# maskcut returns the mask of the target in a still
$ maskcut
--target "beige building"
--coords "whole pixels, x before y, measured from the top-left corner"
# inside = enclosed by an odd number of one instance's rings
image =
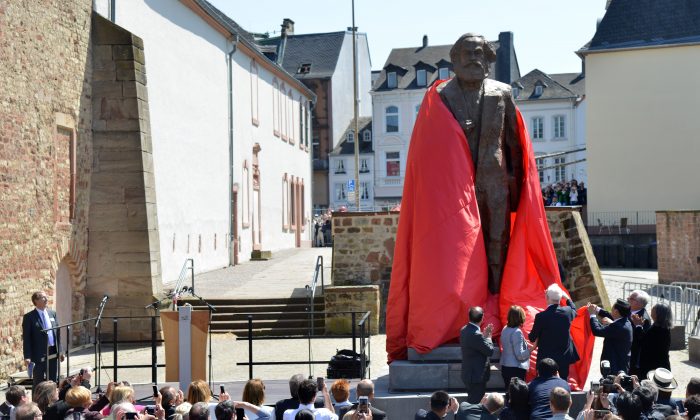
[[[607,213],[611,217],[627,217],[627,213],[653,217],[653,210],[700,209],[700,133],[697,128],[700,108],[700,2],[669,0],[642,3],[635,0],[612,0],[591,42],[579,52],[585,58],[587,109],[588,205],[590,221]]]

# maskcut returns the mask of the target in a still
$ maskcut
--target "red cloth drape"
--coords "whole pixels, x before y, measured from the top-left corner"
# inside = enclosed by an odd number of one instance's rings
[[[519,110],[517,118],[525,170],[518,209],[514,214],[509,248],[500,295],[489,295],[487,288],[487,267],[484,244],[474,190],[474,166],[464,133],[436,91],[437,82],[427,91],[414,128],[407,160],[400,219],[396,241],[386,320],[388,361],[406,359],[407,346],[425,353],[444,343],[458,339],[460,329],[467,321],[467,309],[478,304],[486,309],[485,323],[494,323],[497,332],[506,321],[508,308],[516,303],[526,309],[527,319],[524,330],[529,333],[536,313],[545,307],[544,289],[552,283],[561,284],[554,251],[543,205],[538,175],[531,144]],[[582,360],[570,369],[570,379],[578,390],[584,385],[593,349],[587,317],[576,317],[571,332]]]

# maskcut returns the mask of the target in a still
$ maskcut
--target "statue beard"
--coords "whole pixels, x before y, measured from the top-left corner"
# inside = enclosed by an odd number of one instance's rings
[[[458,69],[454,70],[460,81],[468,83],[479,82],[484,80],[488,76],[489,72],[489,67],[487,62],[479,60],[481,61],[473,61],[464,65],[460,65]]]

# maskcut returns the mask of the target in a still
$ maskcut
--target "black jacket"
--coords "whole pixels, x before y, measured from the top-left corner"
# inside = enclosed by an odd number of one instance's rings
[[[601,325],[597,317],[593,316],[590,320],[593,335],[605,338],[601,356],[601,360],[609,360],[612,374],[622,371],[629,374],[632,341],[632,337],[633,333],[631,323],[628,318],[619,318],[612,323],[606,326]]]
[[[494,350],[494,346],[490,338],[486,338],[475,325],[469,323],[462,328],[460,334],[460,341],[462,357],[462,380],[465,385],[470,384],[487,383],[490,376],[490,358]]]
[[[276,420],[283,420],[283,416],[285,411],[289,409],[295,410],[299,408],[300,403],[298,398],[291,398],[287,399],[276,401],[275,408],[275,414]],[[323,408],[325,403],[324,402],[324,398],[318,395],[313,405],[317,408]]]
[[[639,378],[646,378],[649,371],[662,367],[671,370],[669,356],[671,337],[670,330],[653,324],[649,329],[645,331],[642,326],[635,326],[633,334],[633,349],[634,347],[634,342],[638,341],[640,346],[639,357]]]
[[[23,332],[23,349],[24,359],[29,359],[36,363],[40,363],[42,358],[46,357],[47,339],[47,334],[41,331],[44,329],[41,316],[36,308],[23,316],[22,328]],[[51,323],[54,327],[59,325],[55,310],[47,309],[48,314]],[[55,343],[60,353],[59,341],[60,335],[57,330],[54,330],[54,335]]]
[[[641,341],[641,335],[638,336],[636,332],[633,336],[630,358],[630,369],[632,373],[639,374],[636,369],[636,368],[640,367],[640,352],[642,344]],[[643,323],[640,327],[645,333],[651,326],[652,321],[648,312],[644,307],[637,314],[643,319]],[[612,315],[608,312],[602,309],[597,314],[603,317],[613,319]],[[631,323],[631,314],[629,318]],[[633,325],[634,329],[638,328]],[[641,374],[637,376],[641,378]]]
[[[570,327],[573,320],[576,316],[576,308],[572,301],[568,299],[566,301],[567,306],[549,305],[546,309],[535,316],[533,327],[528,337],[532,342],[539,339],[537,351],[537,361],[541,360],[545,358],[550,358],[557,362],[560,367],[566,366],[579,360],[579,356],[571,338],[570,331]]]
[[[371,405],[370,404],[370,409],[372,413],[373,419],[384,420],[386,417],[386,413],[382,411]],[[342,407],[338,416],[341,420],[344,415],[348,412],[357,408],[357,404],[355,403],[350,406]]]

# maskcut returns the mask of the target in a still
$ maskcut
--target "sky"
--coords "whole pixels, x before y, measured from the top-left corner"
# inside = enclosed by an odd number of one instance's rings
[[[373,70],[382,69],[392,48],[421,46],[423,34],[428,36],[430,45],[453,44],[460,35],[467,32],[481,33],[491,40],[497,40],[499,32],[512,31],[521,74],[521,76],[536,68],[547,73],[568,73],[581,71],[581,61],[575,52],[593,37],[597,20],[603,17],[606,0],[447,0],[439,1],[355,0],[355,21],[359,31],[367,34]],[[283,18],[294,20],[296,34],[340,31],[352,26],[351,0],[261,0],[252,2],[236,0],[208,0],[248,31],[278,35]]]

